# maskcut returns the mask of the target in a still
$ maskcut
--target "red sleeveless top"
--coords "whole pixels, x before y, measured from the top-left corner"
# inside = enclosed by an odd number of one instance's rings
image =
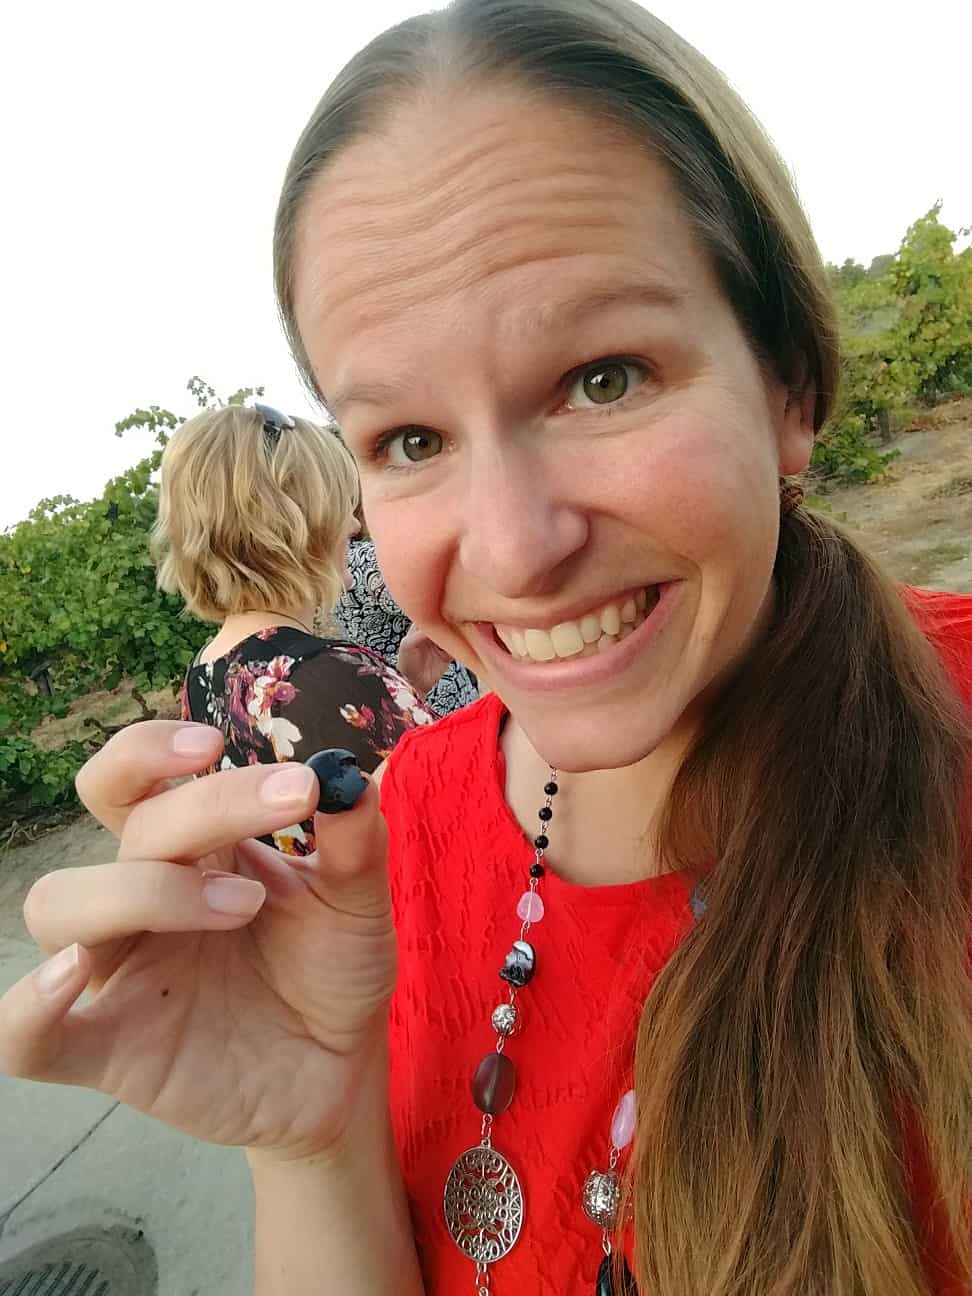
[[[429,727],[406,734],[389,760],[382,786],[382,807],[389,825],[392,891],[400,950],[399,982],[391,1008],[391,1088],[393,1119],[428,1296],[474,1292],[474,1266],[455,1246],[444,1223],[442,1194],[454,1160],[480,1140],[481,1115],[472,1101],[471,1081],[479,1063],[494,1047],[491,1012],[507,995],[498,973],[521,925],[515,909],[527,883],[534,850],[504,801],[505,769],[498,738],[506,709],[493,694]],[[590,1170],[608,1168],[611,1117],[622,1094],[631,1087],[634,1035],[642,1006],[656,976],[701,911],[689,878],[674,873],[620,886],[582,887],[566,883],[548,870],[540,887],[546,915],[530,932],[537,959],[536,976],[517,999],[522,1029],[505,1046],[518,1080],[511,1109],[495,1119],[492,1141],[517,1172],[526,1204],[521,1234],[513,1250],[490,1270],[494,1296],[593,1296],[602,1254],[598,1229],[583,1215],[582,1186]],[[966,698],[972,702],[972,598],[908,591],[908,602]],[[936,1296],[952,1296],[966,1289],[948,1283],[948,1244],[933,1209],[931,1186],[916,1163],[916,1208],[929,1237],[928,1262]]]

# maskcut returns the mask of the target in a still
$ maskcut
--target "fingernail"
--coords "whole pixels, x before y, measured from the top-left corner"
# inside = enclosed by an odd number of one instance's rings
[[[42,994],[53,996],[76,974],[80,959],[79,945],[75,943],[59,952],[38,967],[34,975],[38,989]]]
[[[211,753],[216,745],[214,737],[215,731],[207,726],[188,726],[177,731],[172,737],[172,748],[175,753],[182,756],[191,757],[203,756]]]
[[[308,759],[306,765],[317,777],[320,787],[318,810],[323,813],[330,814],[351,810],[368,785],[359,768],[354,754],[344,749],[329,749],[317,753]]]
[[[265,888],[258,882],[229,874],[206,873],[203,894],[206,904],[212,911],[220,914],[236,916],[251,916],[259,910],[265,897]]]
[[[310,771],[301,764],[282,765],[261,784],[260,797],[266,803],[278,807],[283,803],[302,803],[307,801],[314,788],[314,780]]]

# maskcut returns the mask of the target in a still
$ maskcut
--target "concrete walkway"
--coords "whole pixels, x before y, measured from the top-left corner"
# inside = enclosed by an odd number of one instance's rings
[[[142,1277],[92,1289],[110,1296],[244,1296],[252,1289],[251,1245],[253,1206],[249,1178],[241,1151],[210,1147],[178,1134],[96,1093],[0,1077],[0,1288],[17,1267],[16,1258],[36,1245],[79,1232],[108,1239],[120,1230],[155,1251],[155,1265],[141,1268]],[[38,962],[36,948],[22,940],[0,939],[0,993]]]

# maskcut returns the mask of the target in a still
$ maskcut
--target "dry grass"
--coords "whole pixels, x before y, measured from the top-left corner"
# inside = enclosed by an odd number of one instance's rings
[[[959,475],[932,490],[927,497],[931,500],[956,497],[972,493],[972,477]]]

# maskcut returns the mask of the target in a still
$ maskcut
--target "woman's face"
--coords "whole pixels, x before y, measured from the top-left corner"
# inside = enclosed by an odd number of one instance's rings
[[[712,692],[751,647],[768,610],[779,521],[778,477],[805,468],[813,438],[805,407],[761,370],[682,212],[665,168],[638,142],[581,111],[513,90],[498,89],[406,106],[383,130],[348,147],[312,190],[302,214],[296,269],[297,321],[318,382],[360,467],[365,509],[388,587],[410,617],[501,696],[545,760],[566,771],[623,766],[691,730]]]

